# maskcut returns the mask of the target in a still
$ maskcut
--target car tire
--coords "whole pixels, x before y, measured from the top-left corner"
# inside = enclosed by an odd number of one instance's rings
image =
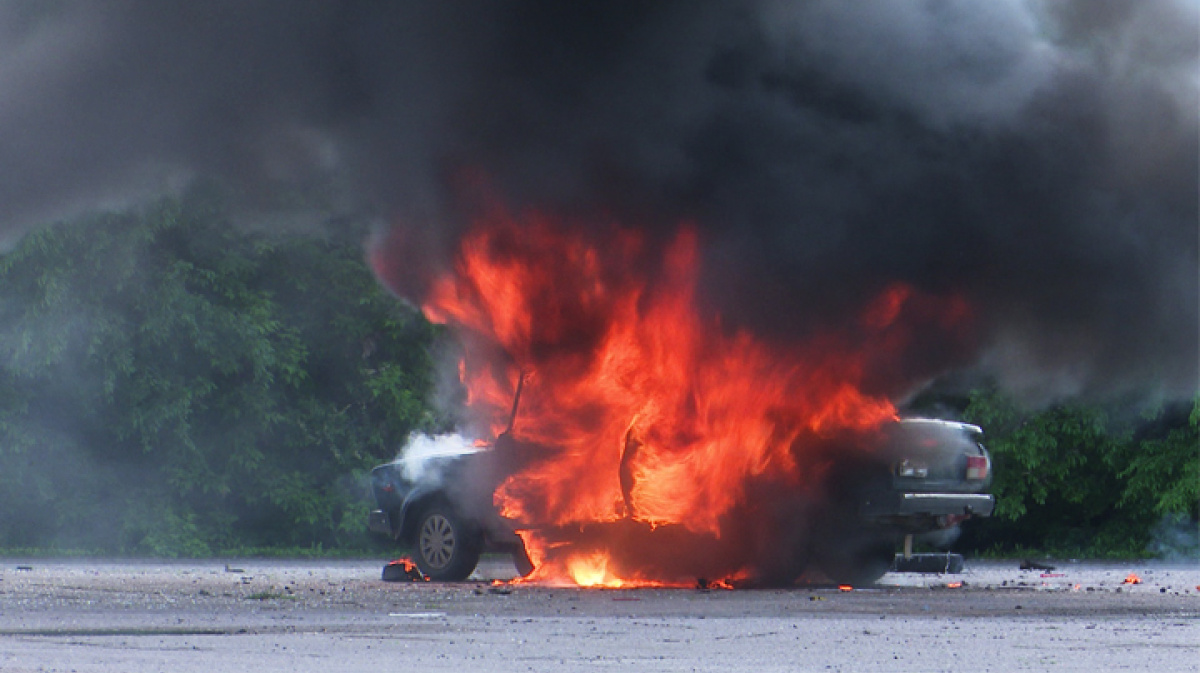
[[[433,581],[463,581],[474,571],[478,563],[482,547],[482,539],[478,530],[450,507],[443,504],[433,504],[418,515],[414,539],[415,561],[421,573]]]

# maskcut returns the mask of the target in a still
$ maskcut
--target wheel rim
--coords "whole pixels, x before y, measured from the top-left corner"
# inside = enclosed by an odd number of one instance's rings
[[[454,552],[455,544],[455,533],[453,527],[447,517],[441,514],[432,514],[426,518],[420,532],[419,546],[421,554],[431,567],[442,568],[449,564]]]

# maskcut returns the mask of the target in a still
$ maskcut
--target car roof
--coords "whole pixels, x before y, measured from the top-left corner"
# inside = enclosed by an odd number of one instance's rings
[[[900,426],[909,427],[943,427],[949,429],[953,429],[974,434],[983,435],[983,429],[976,425],[962,422],[938,419],[919,417],[906,417],[899,420]]]

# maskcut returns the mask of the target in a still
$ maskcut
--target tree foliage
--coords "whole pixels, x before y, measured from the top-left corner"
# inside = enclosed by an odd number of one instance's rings
[[[1024,409],[1014,398],[992,387],[972,392],[965,416],[985,429],[987,445],[993,456],[997,507],[993,519],[974,523],[968,544],[1001,550],[1036,549],[1061,554],[1091,556],[1133,556],[1166,551],[1155,537],[1161,530],[1163,521],[1182,523],[1195,539],[1196,520],[1200,520],[1200,396],[1187,405],[1157,405],[1139,417],[1128,417],[1129,400],[1104,404],[1072,401],[1041,409]]]
[[[310,546],[362,545],[365,519],[364,470],[393,456],[404,437],[414,429],[432,429],[438,422],[426,403],[432,379],[429,349],[436,329],[381,290],[362,260],[361,230],[270,237],[233,224],[216,196],[197,192],[180,199],[167,199],[135,212],[103,214],[34,231],[0,259],[0,503],[0,545],[87,548],[113,552],[198,555],[249,545]]]

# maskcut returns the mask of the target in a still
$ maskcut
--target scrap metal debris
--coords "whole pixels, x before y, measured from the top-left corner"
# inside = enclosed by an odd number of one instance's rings
[[[389,582],[413,582],[428,581],[428,578],[425,577],[411,560],[407,558],[401,558],[390,562],[384,566],[382,573],[382,580]]]

